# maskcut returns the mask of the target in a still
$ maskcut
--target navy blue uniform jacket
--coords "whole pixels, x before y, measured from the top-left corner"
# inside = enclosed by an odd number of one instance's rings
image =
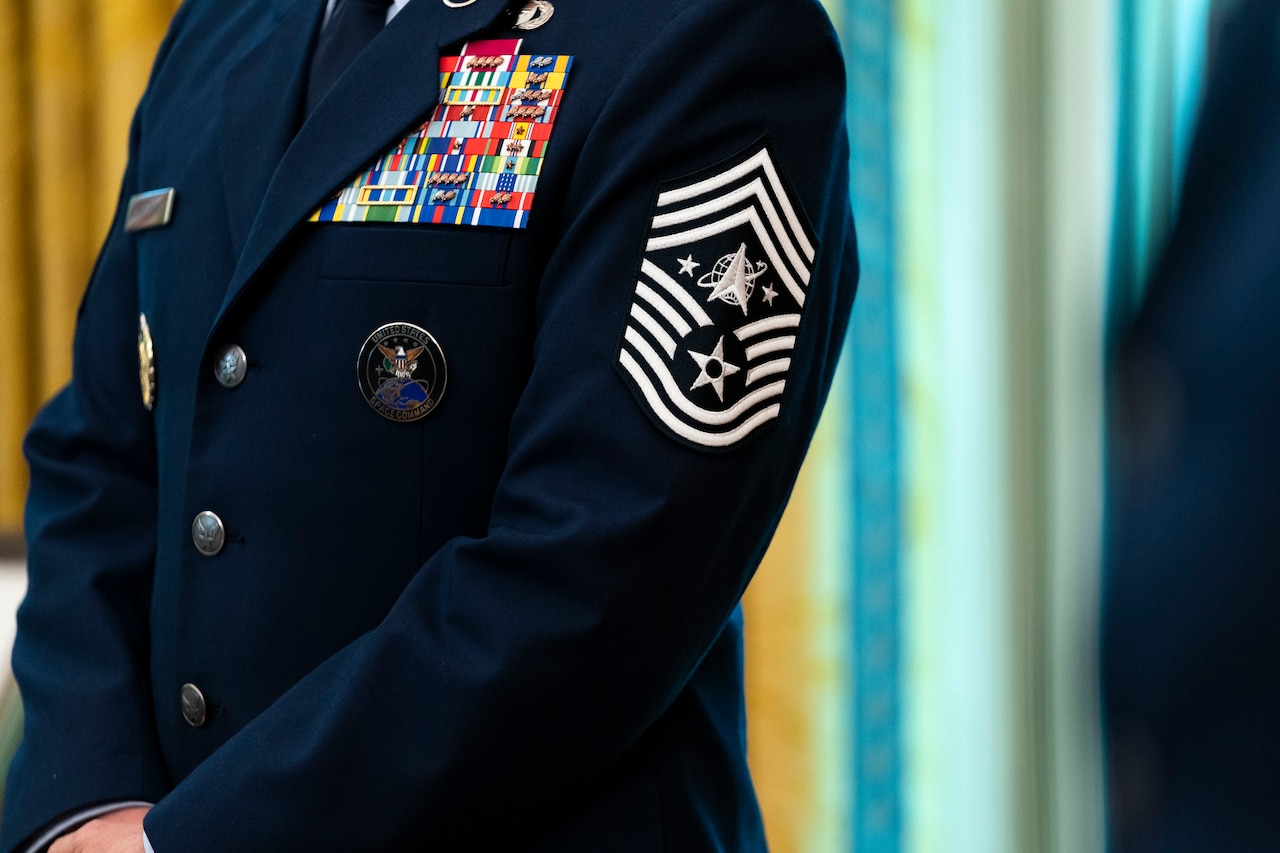
[[[739,600],[781,515],[833,375],[857,276],[849,202],[842,60],[829,22],[815,0],[561,0],[547,25],[521,34],[495,25],[503,0],[450,8],[435,0],[415,0],[388,24],[309,116],[302,116],[304,83],[323,5],[317,0],[188,0],[177,13],[136,116],[122,197],[174,186],[173,220],[166,227],[127,233],[118,214],[87,290],[74,343],[74,381],[38,416],[25,445],[33,476],[27,516],[30,584],[13,659],[28,717],[4,806],[4,851],[63,813],[112,799],[155,801],[145,827],[157,851],[761,851],[764,834],[746,766]],[[660,188],[766,146],[816,252],[776,416],[730,446],[709,448],[672,433],[619,365]],[[574,56],[526,230],[440,225],[306,222],[317,206],[430,114],[439,96],[438,57],[477,37],[524,37],[523,52]],[[428,329],[448,359],[448,388],[434,413],[412,424],[381,418],[360,395],[355,358],[373,330],[396,321]],[[154,339],[158,394],[153,412],[140,403],[137,333],[142,312]],[[207,509],[226,523],[227,545],[212,559],[192,545],[192,518]],[[229,343],[248,353],[248,377],[235,389],[215,381],[214,356]],[[184,721],[178,693],[189,681],[208,699],[208,721],[197,729]],[[716,363],[697,393],[731,395],[745,374]],[[737,265],[763,289],[762,260]]]

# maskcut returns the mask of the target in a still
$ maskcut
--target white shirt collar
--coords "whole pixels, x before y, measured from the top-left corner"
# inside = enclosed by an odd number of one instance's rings
[[[391,4],[388,9],[386,20],[389,22],[397,14],[408,4],[409,0],[392,0]],[[324,24],[327,24],[331,16],[336,0],[327,0],[324,18]]]

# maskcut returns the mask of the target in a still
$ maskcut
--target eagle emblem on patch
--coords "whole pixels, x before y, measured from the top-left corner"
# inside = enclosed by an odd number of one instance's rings
[[[701,449],[728,450],[779,416],[819,243],[792,189],[776,165],[766,138],[706,171],[660,185],[616,365],[642,408],[673,438]]]
[[[435,338],[425,329],[409,323],[398,322],[384,325],[373,332],[364,343],[358,356],[357,368],[360,391],[369,405],[384,418],[399,422],[413,422],[425,417],[437,408],[446,387],[446,365],[443,352]]]

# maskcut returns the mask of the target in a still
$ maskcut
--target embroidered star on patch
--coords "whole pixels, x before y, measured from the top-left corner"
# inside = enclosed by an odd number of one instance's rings
[[[728,450],[779,415],[819,243],[791,187],[776,166],[766,138],[704,173],[662,184],[659,190],[616,365],[643,409],[672,437],[701,449]]]

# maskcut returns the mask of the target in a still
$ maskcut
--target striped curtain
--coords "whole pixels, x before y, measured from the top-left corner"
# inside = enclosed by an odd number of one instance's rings
[[[1231,0],[829,0],[848,63],[853,202],[858,222],[863,275],[842,371],[783,526],[747,597],[750,746],[771,845],[776,852],[1094,853],[1102,848],[1104,814],[1093,639],[1101,548],[1104,365],[1107,323],[1122,322],[1140,297],[1142,283],[1171,223],[1197,108],[1211,17]]]

